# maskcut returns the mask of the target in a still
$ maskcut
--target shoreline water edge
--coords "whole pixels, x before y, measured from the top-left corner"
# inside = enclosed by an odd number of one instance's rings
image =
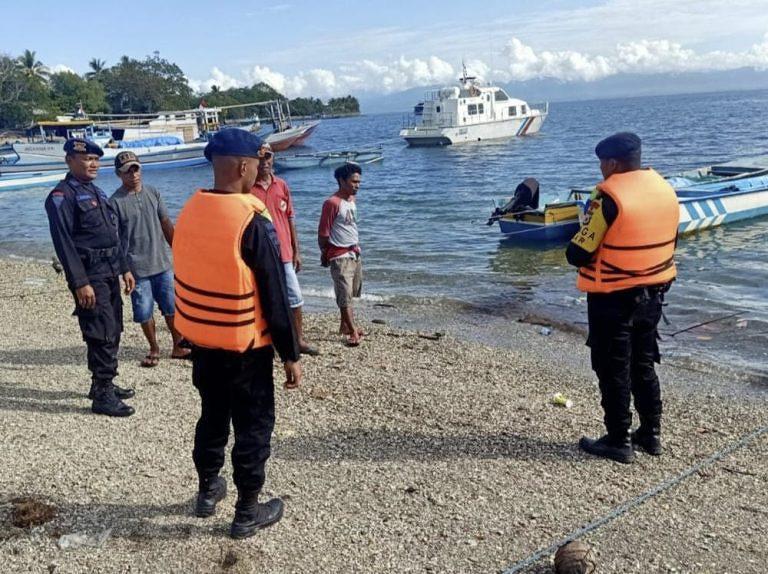
[[[286,392],[276,377],[277,420],[266,490],[286,500],[286,518],[267,533],[240,544],[226,538],[234,500],[226,498],[215,517],[204,521],[191,516],[197,484],[190,453],[199,404],[188,362],[170,360],[167,347],[157,368],[139,368],[145,342],[138,326],[126,320],[117,384],[136,387],[136,416],[120,421],[89,415],[84,350],[65,283],[49,264],[0,258],[0,409],[3,419],[0,448],[4,454],[0,485],[0,559],[5,571],[92,572],[308,572],[498,572],[737,442],[743,436],[765,425],[766,398],[762,381],[703,362],[695,368],[674,358],[660,366],[665,412],[664,457],[640,456],[634,466],[616,465],[579,452],[578,437],[602,429],[598,391],[582,333],[529,321],[477,317],[475,325],[368,303],[360,306],[367,338],[359,348],[347,349],[337,333],[338,319],[320,308],[306,317],[305,328],[323,354],[303,359],[306,380],[298,391]],[[584,537],[595,549],[600,572],[763,572],[768,535],[762,525],[768,510],[767,434],[762,436]],[[40,520],[20,521],[20,505],[38,502],[50,510]],[[563,393],[574,405],[569,409],[552,403],[555,393]],[[525,572],[552,572],[546,558]],[[72,533],[93,544],[73,548]]]

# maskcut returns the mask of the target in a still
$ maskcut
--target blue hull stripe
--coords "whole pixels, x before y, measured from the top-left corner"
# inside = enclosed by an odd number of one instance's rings
[[[698,204],[704,213],[705,217],[712,217],[713,213],[707,202],[708,201],[702,201]]]
[[[722,202],[719,198],[713,200],[717,209],[719,214],[722,215],[727,214],[727,210],[724,206]]]
[[[693,202],[689,202],[684,204],[687,211],[691,219],[692,220],[696,220],[700,218],[700,217],[697,211],[693,205]]]

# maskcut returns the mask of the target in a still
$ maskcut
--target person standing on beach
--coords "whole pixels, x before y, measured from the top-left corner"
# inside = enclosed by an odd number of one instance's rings
[[[231,420],[236,434],[232,451],[233,479],[239,492],[230,533],[233,538],[245,538],[281,519],[284,503],[277,497],[261,504],[258,499],[265,480],[265,471],[275,419],[273,380],[273,345],[284,363],[286,389],[298,388],[301,378],[300,357],[275,230],[265,205],[251,193],[262,151],[260,138],[244,130],[228,129],[216,133],[205,148],[205,157],[213,163],[214,189],[198,190],[185,205],[178,218],[173,243],[177,310],[176,327],[192,345],[192,380],[201,397],[201,414],[196,427],[193,457],[199,480],[195,514],[199,517],[213,516],[217,503],[226,496],[227,482],[218,475],[223,465]]]
[[[322,208],[318,231],[318,242],[321,253],[321,264],[325,267],[330,267],[337,304],[340,310],[341,319],[340,332],[346,336],[348,346],[358,346],[362,340],[363,333],[355,324],[352,305],[354,297],[360,297],[362,286],[362,264],[357,225],[357,209],[355,199],[361,183],[362,168],[357,164],[350,162],[337,168],[333,174],[339,186],[337,192],[325,201]]]
[[[92,412],[109,416],[123,417],[132,415],[135,410],[122,401],[134,396],[134,391],[116,386],[112,381],[117,374],[119,343],[123,327],[121,294],[119,277],[123,278],[125,294],[130,294],[134,289],[135,281],[119,245],[116,217],[103,191],[93,183],[97,176],[102,149],[94,143],[80,138],[71,138],[64,144],[64,151],[69,172],[48,195],[45,204],[52,239],[57,256],[64,270],[69,288],[73,294],[76,303],[75,312],[87,350],[88,367],[93,377],[88,397],[92,400]]]
[[[122,151],[115,158],[115,170],[122,183],[110,198],[110,204],[117,214],[121,247],[136,280],[136,286],[131,295],[133,320],[141,325],[142,330],[149,344],[149,351],[141,363],[144,368],[158,365],[160,354],[153,314],[156,301],[171,333],[173,344],[171,358],[187,359],[190,351],[180,346],[181,337],[174,327],[175,304],[174,299],[172,260],[169,247],[172,243],[174,227],[162,198],[155,188],[143,183],[141,163],[133,151]]]
[[[289,302],[292,310],[301,353],[313,356],[319,355],[319,351],[307,343],[303,335],[303,317],[302,308],[304,303],[297,275],[302,265],[299,248],[299,242],[295,224],[293,203],[290,190],[286,182],[273,174],[273,153],[270,145],[265,142],[262,146],[263,155],[260,159],[256,180],[251,191],[260,200],[265,204],[271,216],[280,245],[281,260],[284,266]]]
[[[662,451],[660,436],[662,411],[660,387],[654,364],[660,360],[657,338],[657,326],[662,314],[663,297],[676,276],[674,257],[679,219],[679,206],[674,189],[654,169],[641,169],[641,140],[636,134],[623,131],[600,141],[595,150],[604,180],[597,185],[597,193],[591,203],[584,223],[567,248],[567,261],[578,268],[577,288],[587,293],[589,333],[587,343],[591,349],[592,367],[598,377],[607,434],[597,439],[582,437],[579,444],[587,453],[625,463],[632,463],[635,457],[633,445],[652,455],[660,455]],[[633,395],[640,422],[639,427],[630,435],[632,416],[629,406]]]

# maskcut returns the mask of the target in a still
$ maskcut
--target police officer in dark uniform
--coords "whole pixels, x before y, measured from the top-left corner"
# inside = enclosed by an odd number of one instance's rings
[[[652,455],[661,455],[660,431],[662,411],[660,387],[654,364],[660,360],[657,339],[657,325],[661,317],[663,297],[676,275],[674,257],[679,219],[679,206],[674,189],[654,169],[641,169],[641,140],[636,134],[624,132],[606,138],[597,145],[596,150],[604,180],[599,184],[582,227],[569,244],[566,254],[569,263],[579,268],[577,286],[587,293],[589,331],[588,344],[591,349],[592,366],[598,377],[607,434],[598,439],[583,437],[579,447],[592,454],[625,463],[631,463],[635,457],[633,445]],[[630,406],[632,398],[640,420],[638,429],[630,435],[632,417]]]
[[[223,465],[231,424],[234,429],[234,444],[232,451],[233,480],[239,492],[230,533],[233,538],[246,538],[279,521],[283,514],[283,500],[276,498],[262,502],[258,499],[266,478],[266,463],[271,453],[271,437],[275,421],[275,405],[273,383],[273,360],[275,349],[284,363],[286,389],[297,388],[301,379],[300,352],[288,296],[277,236],[266,206],[250,192],[263,152],[260,138],[243,130],[227,129],[218,132],[206,146],[205,155],[213,163],[214,189],[197,190],[184,206],[176,222],[173,244],[177,313],[174,324],[192,346],[192,380],[201,397],[201,414],[196,427],[193,456],[199,479],[199,487],[195,513],[200,518],[213,516],[218,502],[226,496],[227,482],[219,473]]]
[[[127,262],[119,247],[116,218],[103,191],[92,182],[97,177],[102,149],[94,143],[80,138],[71,138],[64,145],[69,173],[50,193],[45,202],[52,240],[76,303],[75,311],[87,349],[88,367],[92,375],[92,383],[88,397],[92,400],[92,412],[112,416],[131,416],[135,410],[122,401],[135,395],[133,390],[119,387],[112,382],[117,373],[117,357],[122,327],[122,302],[119,277],[123,278],[126,295],[133,290],[135,283]]]

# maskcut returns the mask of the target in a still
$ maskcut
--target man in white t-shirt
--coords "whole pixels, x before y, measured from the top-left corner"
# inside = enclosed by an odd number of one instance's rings
[[[330,267],[337,304],[340,310],[341,320],[340,330],[347,337],[348,346],[356,346],[361,343],[363,332],[355,325],[352,304],[352,298],[360,296],[362,287],[362,264],[357,225],[357,210],[355,198],[360,186],[362,170],[358,164],[348,163],[336,169],[334,174],[339,186],[338,191],[324,202],[322,209],[318,231],[318,242],[321,252],[322,265]]]

